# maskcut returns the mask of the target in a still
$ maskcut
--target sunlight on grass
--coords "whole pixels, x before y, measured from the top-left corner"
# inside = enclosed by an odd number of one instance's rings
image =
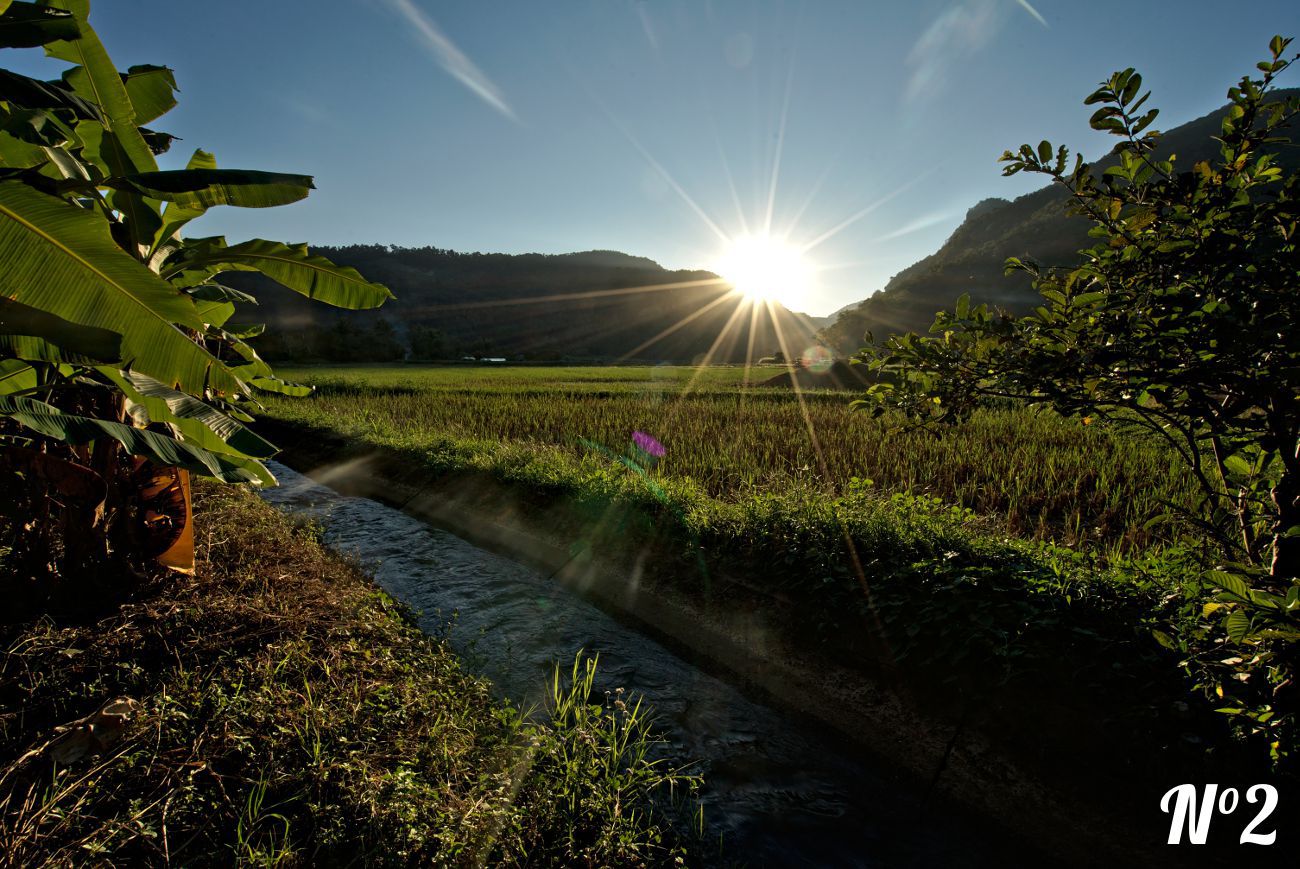
[[[318,384],[318,394],[308,399],[266,398],[270,415],[393,447],[457,443],[474,454],[486,455],[500,448],[526,451],[547,461],[586,467],[596,461],[580,438],[621,451],[636,431],[647,432],[665,446],[666,454],[654,473],[726,502],[738,502],[758,492],[840,494],[866,481],[877,491],[934,495],[992,518],[1010,534],[1134,550],[1172,533],[1172,529],[1146,525],[1167,500],[1190,505],[1194,496],[1165,448],[1078,421],[1020,410],[985,410],[940,435],[895,429],[896,420],[875,420],[847,409],[853,393],[742,387],[746,367],[397,367],[291,369],[285,376]],[[750,382],[760,382],[787,369],[763,365],[749,371]]]

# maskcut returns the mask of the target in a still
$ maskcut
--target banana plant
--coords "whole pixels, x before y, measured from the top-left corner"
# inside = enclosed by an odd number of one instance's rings
[[[256,304],[255,297],[218,282],[225,271],[258,271],[284,287],[323,303],[349,309],[374,308],[392,297],[388,289],[295,244],[256,239],[231,244],[219,237],[188,238],[187,225],[213,207],[269,208],[298,201],[314,189],[310,176],[219,167],[213,155],[197,149],[183,170],[160,170],[155,157],[168,150],[175,137],[147,127],[177,104],[173,71],[156,65],[117,70],[89,22],[89,0],[0,0],[0,48],[42,47],[48,56],[70,64],[59,80],[43,81],[0,68],[0,435],[0,502],[9,505],[0,527],[0,553],[35,585],[42,577],[103,574],[109,564],[136,578],[159,563],[173,569],[192,570],[189,473],[229,482],[275,483],[263,463],[276,449],[248,427],[261,390],[301,396],[311,390],[279,379],[251,346],[261,327],[230,328],[235,311]]]

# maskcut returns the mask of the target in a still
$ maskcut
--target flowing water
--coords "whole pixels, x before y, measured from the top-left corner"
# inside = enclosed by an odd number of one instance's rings
[[[808,866],[978,866],[999,863],[997,836],[977,823],[924,808],[919,794],[827,744],[816,728],[755,701],[628,626],[535,569],[477,547],[449,533],[373,500],[343,496],[281,465],[271,463],[281,486],[264,493],[267,500],[290,513],[310,516],[322,526],[327,545],[357,559],[389,594],[418,611],[423,629],[445,637],[469,669],[493,681],[497,693],[525,706],[540,701],[556,662],[566,674],[578,650],[599,654],[598,689],[621,687],[644,696],[654,710],[674,766],[693,761],[706,782],[701,796],[708,833],[721,836],[726,855],[753,865]]]

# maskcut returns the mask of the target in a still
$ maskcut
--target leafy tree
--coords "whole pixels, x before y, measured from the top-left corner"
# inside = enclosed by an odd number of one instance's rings
[[[1094,244],[1074,267],[1052,268],[1012,258],[1006,270],[1029,272],[1043,301],[1033,314],[1017,318],[960,300],[954,313],[941,313],[925,338],[909,334],[863,352],[875,366],[890,375],[858,404],[881,414],[892,407],[929,420],[957,418],[988,399],[1011,399],[1149,431],[1175,449],[1203,493],[1203,510],[1194,518],[1230,560],[1206,576],[1223,593],[1204,611],[1220,621],[1193,634],[1183,649],[1212,650],[1212,635],[1246,647],[1236,678],[1213,676],[1205,683],[1219,696],[1238,694],[1243,702],[1224,707],[1277,740],[1281,720],[1296,713],[1295,659],[1300,627],[1300,259],[1296,245],[1300,211],[1300,174],[1277,167],[1274,153],[1290,143],[1284,130],[1300,111],[1300,100],[1274,95],[1274,80],[1297,60],[1284,56],[1291,40],[1275,37],[1257,78],[1247,76],[1228,91],[1229,109],[1222,121],[1218,159],[1184,166],[1162,153],[1140,76],[1130,69],[1115,73],[1084,102],[1097,106],[1090,126],[1118,136],[1117,163],[1102,172],[1046,141],[1003,154],[1004,174],[1042,173],[1069,192],[1074,210],[1092,221]]]
[[[449,358],[455,353],[445,334],[441,330],[420,324],[413,324],[408,329],[411,358],[419,360],[435,360]]]
[[[393,326],[387,319],[381,317],[371,325],[369,332],[369,357],[375,361],[399,361],[405,358],[406,351]]]
[[[119,73],[88,22],[89,0],[48,0],[38,3],[0,1],[0,47],[44,47],[47,55],[72,64],[59,81],[41,81],[0,69],[0,290],[0,481],[6,506],[0,547],[10,548],[9,564],[30,580],[53,575],[96,585],[149,570],[155,560],[185,570],[192,564],[188,472],[235,482],[274,482],[261,462],[276,450],[247,427],[258,390],[304,395],[308,389],[279,381],[249,343],[262,329],[226,327],[237,307],[255,304],[254,297],[215,282],[224,271],[257,271],[310,298],[347,309],[375,307],[391,296],[387,289],[298,246],[257,239],[230,245],[222,238],[183,238],[188,222],[215,206],[269,207],[301,200],[313,186],[308,176],[218,168],[212,155],[198,149],[184,170],[159,171],[155,159],[174,138],[145,127],[176,104],[172,70],[140,65]]]

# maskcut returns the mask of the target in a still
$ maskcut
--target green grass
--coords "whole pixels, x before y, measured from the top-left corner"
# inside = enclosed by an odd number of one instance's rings
[[[679,391],[689,383],[698,388],[732,388],[747,382],[759,383],[785,371],[785,367],[772,365],[754,366],[719,365],[706,367],[671,365],[642,366],[455,365],[362,365],[358,366],[316,366],[308,368],[277,368],[281,376],[317,383],[359,383],[378,388],[454,389],[493,392],[525,392],[535,390],[555,390],[591,392],[632,392]]]
[[[760,494],[836,498],[867,483],[881,493],[931,496],[975,511],[1004,533],[1118,554],[1143,551],[1181,536],[1183,528],[1150,524],[1170,502],[1191,508],[1195,494],[1173,456],[1161,445],[1045,413],[988,410],[938,434],[906,429],[898,419],[876,420],[848,409],[853,394],[826,390],[797,395],[788,390],[742,387],[745,378],[760,382],[783,369],[656,367],[399,367],[287,369],[285,377],[317,384],[319,394],[307,399],[267,398],[268,413],[283,420],[329,429],[356,441],[439,454],[444,462],[493,470],[522,460],[553,465],[556,476],[594,477],[609,472],[612,460],[595,445],[620,456],[628,452],[632,431],[647,431],[667,449],[652,471],[654,479],[732,506]]]
[[[599,704],[591,695],[590,661],[576,662],[571,679],[557,675],[549,704],[531,719],[491,698],[486,683],[464,672],[452,653],[408,624],[409,617],[355,568],[321,548],[311,527],[298,527],[245,489],[202,485],[196,509],[200,558],[197,577],[172,577],[98,620],[63,624],[47,620],[0,628],[0,850],[7,865],[504,865],[671,865],[683,852],[683,840],[668,824],[674,795],[686,812],[696,780],[647,759],[653,741],[646,710],[634,702]],[[109,699],[126,696],[139,704],[124,730],[102,753],[63,765],[50,760],[56,727],[93,712]]]
[[[648,545],[666,554],[655,568],[665,580],[692,594],[709,587],[707,576],[722,572],[799,603],[800,642],[831,649],[845,660],[870,661],[859,628],[870,623],[898,653],[940,668],[945,681],[964,671],[971,685],[1003,678],[1029,658],[1059,655],[1059,628],[1096,623],[1114,643],[1130,643],[1136,624],[1195,574],[1195,553],[1185,538],[1156,538],[1170,526],[1149,524],[1164,499],[1190,499],[1172,458],[1158,446],[1050,414],[991,409],[936,435],[850,411],[851,392],[820,391],[799,396],[783,389],[738,387],[743,368],[716,368],[700,371],[701,390],[685,390],[695,368],[448,368],[412,367],[296,369],[286,376],[318,384],[318,393],[307,399],[268,399],[267,413],[282,422],[330,432],[346,444],[347,457],[375,452],[395,458],[388,466],[408,482],[430,483],[445,473],[482,472],[536,497],[548,516],[566,523],[561,535],[615,561]],[[665,456],[653,464],[629,442],[634,431],[648,432],[664,444]],[[297,448],[306,460],[331,460],[310,434]],[[959,658],[972,663],[970,672],[949,666]],[[822,454],[811,446],[809,419]]]
[[[849,411],[852,393],[825,391],[807,394],[737,385],[743,369],[707,369],[699,391],[684,389],[694,372],[685,368],[434,368],[410,367],[291,370],[285,376],[321,386],[311,399],[268,399],[266,407],[301,460],[327,462],[374,454],[381,472],[420,488],[456,471],[486,474],[509,485],[513,501],[555,523],[555,537],[640,574],[647,587],[686,596],[706,607],[757,607],[793,646],[846,667],[906,681],[911,700],[946,714],[979,707],[985,730],[1010,745],[1043,743],[1112,745],[1095,734],[1104,726],[1119,740],[1158,744],[1170,726],[1165,711],[1189,692],[1173,654],[1159,646],[1148,629],[1195,589],[1199,557],[1193,537],[1147,523],[1162,512],[1161,500],[1191,499],[1173,459],[1157,445],[1075,420],[1024,411],[988,410],[936,436]],[[666,455],[651,467],[629,441],[636,430],[661,440]],[[1074,709],[1069,727],[1047,720],[1059,708]],[[810,445],[809,419],[823,454]]]

